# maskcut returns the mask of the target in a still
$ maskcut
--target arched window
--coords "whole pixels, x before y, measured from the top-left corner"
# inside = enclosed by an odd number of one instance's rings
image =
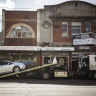
[[[8,35],[7,36],[7,37],[12,38],[35,38],[35,33],[32,28],[23,24],[17,24],[13,26],[12,26],[10,31]]]

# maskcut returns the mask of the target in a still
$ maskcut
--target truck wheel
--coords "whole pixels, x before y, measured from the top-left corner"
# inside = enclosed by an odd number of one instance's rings
[[[93,77],[94,80],[96,80],[96,72],[94,72],[92,77]]]
[[[49,72],[48,74],[47,72],[42,74],[42,78],[46,80],[50,78]]]

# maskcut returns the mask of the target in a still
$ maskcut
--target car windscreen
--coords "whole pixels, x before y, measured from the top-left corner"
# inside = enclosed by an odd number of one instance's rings
[[[5,65],[9,63],[10,62],[6,61],[0,60],[0,65]]]

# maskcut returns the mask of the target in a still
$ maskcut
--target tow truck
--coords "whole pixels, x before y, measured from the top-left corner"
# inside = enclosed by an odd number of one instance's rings
[[[83,76],[88,77],[94,79],[96,79],[96,55],[94,54],[86,56],[84,56],[82,57],[80,66],[79,67],[79,71],[81,78],[82,76],[85,77]]]
[[[15,76],[19,77],[19,78],[23,76],[26,77],[36,75],[38,75],[44,79],[49,79],[51,77],[66,77],[64,78],[73,77],[78,78],[78,77],[80,78],[85,77],[89,77],[95,79],[96,79],[96,55],[91,54],[93,55],[84,56],[81,58],[81,62],[78,68],[79,69],[75,71],[69,70],[70,65],[69,67],[68,65],[70,61],[71,62],[75,60],[70,60],[68,61],[66,57],[61,57],[59,58],[55,56],[59,56],[54,53],[58,53],[58,51],[62,51],[61,52],[59,55],[61,56],[61,54],[63,51],[74,51],[74,50],[73,46],[72,48],[67,47],[69,48],[60,48],[62,49],[53,47],[50,48],[46,47],[47,48],[43,47],[45,48],[37,48],[37,49],[35,48],[34,50],[39,50],[41,52],[45,52],[45,53],[44,53],[46,57],[42,57],[48,61],[47,64],[42,64],[44,65],[34,67],[24,70],[14,73],[9,73],[1,75],[0,74],[0,78],[10,77],[11,76]],[[3,51],[5,47],[6,50],[10,50],[10,47],[6,48],[8,47],[4,46],[2,48]],[[47,55],[46,54],[47,54],[51,51],[54,51],[53,54]],[[27,51],[29,50],[27,47]],[[46,53],[46,49],[48,52]],[[65,56],[68,54],[65,52],[66,53]],[[12,47],[13,49],[15,48],[13,47]],[[32,49],[31,46],[30,49]],[[23,51],[23,46],[22,49]],[[17,48],[16,50],[18,50]],[[21,50],[20,48],[19,50]],[[54,55],[54,59],[53,57]],[[57,52],[56,51],[57,49]]]
[[[35,74],[36,75],[38,75],[44,79],[49,79],[51,77],[67,77],[65,78],[69,77],[73,77],[77,78],[80,77],[78,78],[87,77],[94,79],[96,79],[96,55],[88,55],[90,56],[86,56],[82,57],[81,61],[82,60],[80,65],[79,66],[78,71],[74,72],[70,71],[66,71],[64,65],[58,65],[56,57],[54,57],[54,59],[52,63],[50,64],[45,65],[32,68],[28,69],[15,73],[10,73],[2,75],[0,77],[1,78],[7,77],[15,75],[20,78],[20,77],[24,76],[26,77],[31,76]]]

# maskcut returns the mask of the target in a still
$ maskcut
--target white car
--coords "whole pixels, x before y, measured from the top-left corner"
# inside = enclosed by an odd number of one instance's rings
[[[12,72],[19,72],[20,70],[24,70],[25,69],[25,65],[23,63],[15,62],[1,61],[0,59],[0,74]]]

